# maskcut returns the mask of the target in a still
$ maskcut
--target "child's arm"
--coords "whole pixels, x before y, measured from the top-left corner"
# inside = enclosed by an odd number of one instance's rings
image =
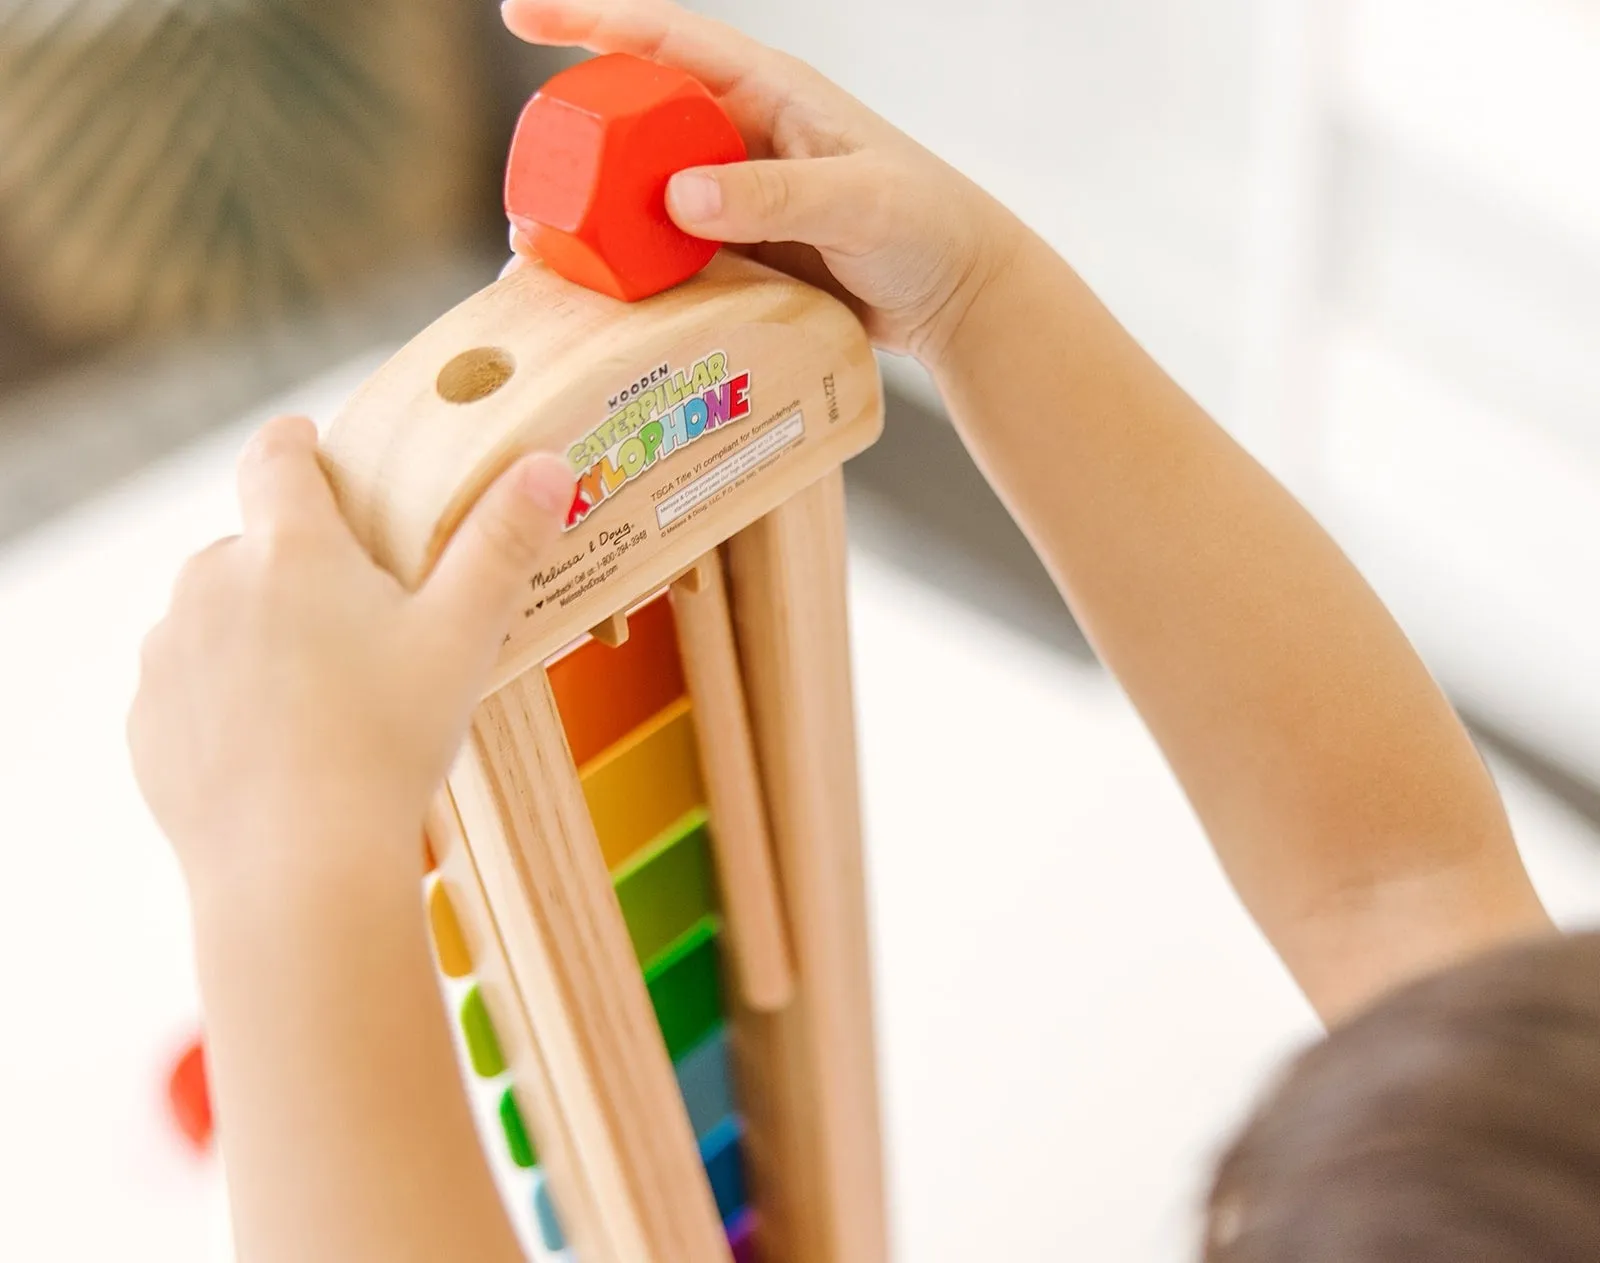
[[[189,885],[220,1143],[227,1170],[237,1256],[248,1263],[345,1263],[349,1260],[521,1260],[522,1254],[496,1193],[466,1102],[425,934],[421,897],[423,813],[460,740],[536,552],[553,534],[571,496],[571,476],[557,457],[529,457],[484,495],[423,590],[412,596],[373,564],[344,524],[319,465],[311,423],[291,418],[268,426],[250,446],[239,468],[244,533],[199,554],[179,580],[168,617],[148,638],[128,734],[139,784],[176,851]]]
[[[758,161],[674,177],[667,201],[681,226],[724,241],[807,243],[758,249],[776,263],[848,294],[880,345],[917,355],[931,371],[970,450],[1044,559],[1074,611],[1160,742],[1244,900],[1324,1017],[1337,1018],[1395,981],[1503,938],[1549,928],[1525,874],[1493,783],[1451,708],[1374,594],[1311,518],[1144,354],[1059,257],[972,185],[805,66],[664,0],[509,0],[504,10],[510,28],[531,40],[652,56],[688,68],[723,98]]]
[[[1394,983],[1505,938],[1549,928],[1523,868],[1497,790],[1462,725],[1387,611],[1329,537],[1291,497],[1147,357],[1065,264],[1031,234],[973,303],[931,368],[968,446],[1038,550],[1093,642],[1159,741],[1243,900],[1324,1018],[1335,1021]]]

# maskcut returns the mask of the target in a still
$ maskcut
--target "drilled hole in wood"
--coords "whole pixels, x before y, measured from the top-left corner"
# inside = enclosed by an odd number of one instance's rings
[[[478,347],[458,354],[441,369],[436,381],[436,390],[440,397],[449,403],[464,404],[479,401],[500,389],[515,371],[515,361],[509,353],[497,347]]]

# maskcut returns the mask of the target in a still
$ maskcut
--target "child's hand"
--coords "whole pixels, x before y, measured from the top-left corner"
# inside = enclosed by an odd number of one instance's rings
[[[395,860],[408,881],[417,878],[422,823],[428,799],[446,772],[497,652],[536,551],[554,534],[572,493],[570,472],[557,456],[528,456],[492,486],[466,520],[426,584],[413,595],[373,562],[348,530],[318,461],[316,430],[304,418],[284,418],[267,425],[248,446],[238,468],[244,534],[216,543],[189,562],[176,585],[170,613],[146,640],[140,688],[128,722],[134,769],[150,807],[175,847],[192,887],[252,883],[286,870],[299,877],[311,866]]]
[[[840,294],[859,312],[875,342],[887,349],[910,353],[932,366],[978,293],[1003,269],[1021,234],[1019,222],[974,185],[805,64],[666,0],[506,0],[502,12],[511,31],[532,42],[635,54],[678,67],[696,76],[713,92],[741,130],[753,161],[680,173],[668,186],[668,209],[679,226],[695,235],[735,243],[759,243],[756,257]],[[514,236],[518,251],[531,249]]]

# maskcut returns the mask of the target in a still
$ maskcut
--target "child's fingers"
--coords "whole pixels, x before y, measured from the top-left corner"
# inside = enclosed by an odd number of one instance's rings
[[[827,251],[848,254],[866,253],[882,244],[884,183],[881,171],[853,156],[796,160],[766,160],[697,168],[674,175],[667,186],[667,209],[678,226],[697,236],[733,243],[800,242]]]
[[[772,152],[775,137],[791,137],[806,157],[839,149],[839,134],[865,111],[858,103],[803,62],[773,50],[728,25],[684,9],[669,0],[506,0],[502,14],[514,34],[536,43],[580,46],[602,53],[627,53],[684,70],[704,84],[720,101],[742,133],[753,155]]]
[[[862,302],[854,293],[841,284],[831,271],[816,248],[797,242],[780,242],[776,243],[754,243],[729,247],[764,265],[792,276],[816,288],[827,292],[861,314]]]
[[[504,634],[518,594],[530,578],[538,556],[556,536],[574,497],[574,476],[564,460],[552,454],[536,454],[522,458],[484,493],[455,533],[418,599],[446,624],[444,630],[458,643],[461,635],[493,647]]]
[[[313,422],[302,416],[282,416],[267,423],[247,443],[238,462],[237,485],[245,534],[292,528],[348,532],[318,457],[318,436]]]
[[[696,77],[719,97],[746,86],[753,75],[768,91],[781,92],[793,85],[784,83],[783,65],[772,50],[731,27],[710,18],[686,10],[667,0],[506,0],[501,9],[505,23],[513,33],[532,43],[562,46],[579,46],[601,53],[624,52],[677,67]]]

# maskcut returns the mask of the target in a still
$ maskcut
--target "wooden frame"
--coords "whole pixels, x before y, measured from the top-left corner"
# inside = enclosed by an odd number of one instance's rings
[[[846,613],[842,462],[875,440],[882,423],[882,394],[872,349],[853,316],[829,296],[726,252],[686,285],[629,307],[572,286],[537,266],[513,273],[438,320],[377,373],[327,431],[324,459],[346,515],[374,555],[408,585],[420,583],[470,504],[521,452],[542,447],[568,454],[579,486],[565,533],[531,575],[526,609],[508,633],[496,676],[429,822],[429,839],[571,1244],[584,1263],[695,1263],[732,1257],[545,668],[574,642],[627,643],[629,611],[669,590],[710,817],[744,1169],[764,1263],[883,1263],[887,1255],[869,956],[860,843]]]

